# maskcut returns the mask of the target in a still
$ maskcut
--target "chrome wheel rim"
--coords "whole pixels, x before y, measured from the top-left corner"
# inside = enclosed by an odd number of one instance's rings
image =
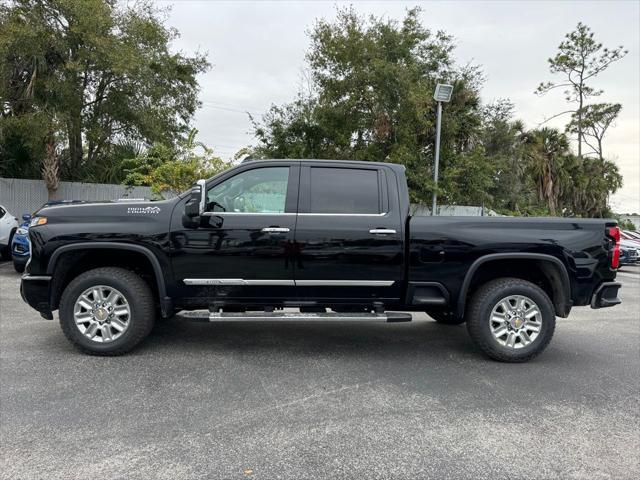
[[[102,343],[112,342],[122,336],[129,326],[131,315],[130,305],[125,296],[115,288],[105,285],[96,285],[85,290],[77,299],[74,306],[74,317],[75,325],[82,334],[93,342]]]
[[[490,329],[493,337],[500,345],[508,348],[517,349],[523,348],[529,345],[536,340],[540,333],[542,328],[542,317],[540,309],[536,303],[528,297],[520,295],[511,295],[500,300],[493,308],[489,319]]]

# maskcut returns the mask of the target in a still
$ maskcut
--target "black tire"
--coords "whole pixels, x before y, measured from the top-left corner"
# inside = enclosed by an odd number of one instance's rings
[[[115,356],[125,354],[147,337],[153,327],[155,314],[155,304],[153,295],[149,286],[141,277],[126,269],[114,267],[105,267],[90,270],[81,274],[69,283],[62,294],[59,309],[60,324],[64,334],[79,350],[86,354],[106,356]],[[84,336],[75,324],[73,311],[76,300],[85,290],[96,285],[104,285],[113,287],[122,293],[130,306],[131,312],[128,327],[120,337],[108,343],[98,343]]]
[[[16,263],[14,260],[14,263],[13,263],[15,271],[19,273],[23,273],[25,270],[25,266],[27,266],[23,263]]]
[[[425,312],[439,324],[450,325],[459,325],[465,322],[464,317],[459,317],[455,315],[452,311],[446,310],[429,310]]]
[[[472,297],[465,316],[469,334],[478,347],[491,358],[499,361],[516,363],[529,361],[543,351],[552,339],[555,328],[555,309],[547,294],[535,284],[518,278],[501,278],[492,281],[479,288]],[[511,295],[520,295],[525,296],[535,302],[540,312],[541,325],[539,334],[531,343],[520,348],[514,348],[502,345],[498,341],[492,334],[489,320],[493,309],[500,301]]]

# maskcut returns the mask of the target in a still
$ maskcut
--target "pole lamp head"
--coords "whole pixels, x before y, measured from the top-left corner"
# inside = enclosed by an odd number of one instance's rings
[[[434,95],[434,99],[439,102],[449,102],[451,98],[453,90],[453,86],[446,84],[437,84]]]

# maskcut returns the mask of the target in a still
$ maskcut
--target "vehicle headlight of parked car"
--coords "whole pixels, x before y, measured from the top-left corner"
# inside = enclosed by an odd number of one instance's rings
[[[30,220],[29,227],[44,225],[47,223],[47,217],[39,216],[35,216]]]

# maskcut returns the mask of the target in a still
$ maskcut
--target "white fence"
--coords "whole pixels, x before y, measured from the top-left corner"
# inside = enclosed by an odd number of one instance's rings
[[[436,207],[436,212],[438,216],[503,216],[490,209],[480,206],[443,205]],[[410,212],[414,216],[428,216],[431,214],[431,210],[430,206],[419,204],[411,204]]]
[[[14,216],[19,217],[24,213],[32,213],[49,200],[47,190],[42,180],[32,180],[8,178],[0,178],[0,204],[7,208]],[[130,189],[121,185],[72,182],[60,182],[57,194],[57,199],[72,200],[114,200],[120,198],[150,198],[152,194],[150,187],[134,187]]]

